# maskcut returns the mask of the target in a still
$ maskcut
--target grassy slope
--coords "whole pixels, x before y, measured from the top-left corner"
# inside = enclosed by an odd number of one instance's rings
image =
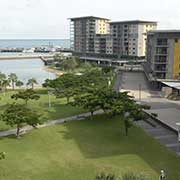
[[[15,139],[12,137],[0,139],[0,150],[7,153],[6,159],[0,162],[0,179],[7,180],[93,180],[95,175],[102,171],[109,172],[113,172],[119,175],[126,171],[136,171],[144,173],[151,176],[153,180],[158,179],[158,174],[161,169],[166,169],[168,176],[168,180],[176,180],[179,175],[180,177],[180,158],[171,152],[167,151],[164,147],[160,146],[157,142],[147,135],[140,129],[135,127],[132,128],[128,137],[125,137],[123,133],[122,126],[118,118],[113,119],[103,116],[98,116],[93,121],[89,120],[77,122],[69,122],[65,124],[34,130],[20,139]]]
[[[84,112],[81,108],[73,107],[69,105],[66,105],[66,99],[56,99],[55,96],[51,95],[52,106],[53,107],[49,109],[48,106],[48,96],[46,91],[44,90],[37,90],[38,94],[40,94],[40,99],[37,101],[29,101],[28,106],[31,106],[29,107],[33,108],[39,112],[42,116],[41,118],[44,120],[54,120],[59,118],[71,116],[77,114]],[[15,92],[7,92],[5,96],[2,94],[0,94],[0,112],[2,111],[7,103],[12,103],[14,100],[11,99],[11,95]],[[4,124],[6,123],[0,121],[0,130],[3,130],[8,129],[11,128]],[[21,100],[19,100],[16,102],[23,103],[25,102]]]

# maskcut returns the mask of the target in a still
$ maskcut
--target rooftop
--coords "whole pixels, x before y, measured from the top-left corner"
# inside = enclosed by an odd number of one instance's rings
[[[110,22],[110,24],[156,24],[158,23],[154,21],[150,21],[136,20],[131,20],[129,21],[118,21]]]
[[[179,30],[173,29],[175,30],[153,30],[148,32],[149,34],[160,33],[180,33],[180,30]]]
[[[80,17],[69,18],[70,20],[74,20],[85,19],[98,19],[107,20],[111,20],[109,19],[100,17],[92,16],[84,16]]]

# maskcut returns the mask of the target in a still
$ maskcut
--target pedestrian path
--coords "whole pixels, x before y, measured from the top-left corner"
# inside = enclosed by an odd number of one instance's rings
[[[176,132],[160,123],[161,122],[157,122],[157,121],[150,118],[146,121],[138,121],[137,120],[136,125],[142,128],[146,133],[155,138],[158,142],[166,147],[170,150],[174,151],[177,155],[180,155],[180,143],[178,141],[178,134]]]
[[[83,113],[79,115],[71,116],[72,117],[63,118],[56,120],[48,121],[41,125],[38,125],[37,128],[41,128],[54,125],[64,123],[70,121],[77,121],[84,120],[86,118],[91,116],[91,113],[87,112],[89,113]],[[16,131],[17,131],[16,129],[13,129],[5,131],[0,131],[0,137],[4,137],[12,135],[16,135]],[[29,131],[33,129],[33,127],[31,126],[23,126],[25,127],[21,128],[20,135],[25,134]],[[99,111],[94,112],[94,115],[102,114],[105,113],[101,110],[97,110]]]

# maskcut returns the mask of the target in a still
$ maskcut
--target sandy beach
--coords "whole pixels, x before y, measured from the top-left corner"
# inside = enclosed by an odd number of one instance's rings
[[[49,67],[50,66],[44,66],[43,69],[44,70],[48,72],[56,74],[58,76],[60,76],[64,74],[63,72]]]

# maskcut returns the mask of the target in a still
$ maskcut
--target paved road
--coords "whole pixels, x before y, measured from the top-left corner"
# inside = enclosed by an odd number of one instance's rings
[[[118,72],[115,83],[113,89],[117,92],[119,92],[122,84],[122,72]]]
[[[177,133],[178,129],[176,123],[180,121],[180,102],[176,102],[168,100],[164,98],[162,98],[160,92],[152,90],[148,84],[148,83],[143,73],[133,72],[126,72],[121,76],[123,76],[122,85],[122,91],[129,91],[131,95],[135,96],[135,99],[143,104],[147,104],[151,106],[151,110],[147,112],[150,114],[153,113],[157,113],[159,117],[157,117],[159,121],[156,120],[156,121],[151,118],[147,121],[151,123],[147,123],[146,121],[141,121],[137,122],[137,125],[144,129],[148,134],[152,136],[156,139],[162,144],[168,148],[174,151],[179,155],[180,155],[180,145],[178,142],[178,137]],[[139,84],[141,84],[141,97],[139,97]],[[152,126],[152,124],[154,125],[156,126]]]
[[[146,104],[151,106],[150,114],[151,113],[158,113],[158,119],[163,123],[169,126],[175,130],[177,131],[177,127],[176,123],[180,121],[180,102],[171,101],[167,99],[161,97],[161,93],[157,91],[151,90],[150,86],[149,86],[144,74],[140,72],[124,72],[123,75],[122,87],[122,91],[129,91],[131,95],[135,96],[135,99],[143,104]],[[141,83],[141,94],[139,91],[139,86]]]

